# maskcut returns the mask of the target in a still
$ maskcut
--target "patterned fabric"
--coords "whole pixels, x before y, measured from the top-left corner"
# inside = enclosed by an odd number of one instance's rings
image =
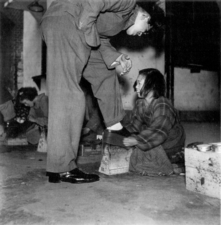
[[[131,113],[127,115],[123,122],[124,126],[131,132],[138,142],[137,146],[140,150],[144,151],[148,151],[160,145],[162,145],[170,159],[172,160],[173,156],[178,152],[182,151],[182,147],[184,146],[185,138],[185,133],[183,128],[180,123],[178,114],[176,109],[172,105],[169,100],[163,97],[157,98],[159,99],[154,99],[150,104],[144,99],[138,99],[134,108]]]
[[[17,118],[24,118],[22,119],[27,120],[28,114],[29,116],[30,107],[26,106],[23,104],[22,104],[17,100],[14,101],[14,106],[16,117]]]

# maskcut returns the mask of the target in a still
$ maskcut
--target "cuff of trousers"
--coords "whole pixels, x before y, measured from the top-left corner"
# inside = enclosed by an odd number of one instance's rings
[[[123,112],[120,117],[114,118],[115,119],[109,122],[107,122],[105,121],[106,128],[107,127],[109,127],[113,125],[122,121],[125,115],[125,112]]]

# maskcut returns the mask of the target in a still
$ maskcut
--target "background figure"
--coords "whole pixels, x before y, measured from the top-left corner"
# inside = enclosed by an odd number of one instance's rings
[[[30,107],[28,106],[26,106],[20,102],[19,96],[21,91],[22,91],[23,88],[20,88],[17,93],[16,97],[14,101],[14,105],[16,116],[14,119],[15,120],[19,123],[21,123],[21,124],[28,120],[29,110],[30,112]]]
[[[27,140],[29,143],[34,144],[38,144],[38,142],[40,138],[40,134],[41,130],[46,129],[47,129],[48,123],[48,97],[43,93],[39,95],[38,94],[36,88],[32,87],[24,87],[19,90],[18,94],[18,98],[19,102],[27,107],[30,107],[30,109],[28,117],[28,121],[32,123],[32,126],[29,127],[26,132]]]
[[[43,93],[39,95],[38,94],[36,88],[32,87],[25,87],[20,89],[18,98],[19,98],[20,103],[26,106],[26,107],[30,107],[29,115],[28,116],[28,120],[39,125],[39,126],[43,127],[48,125],[48,97]]]
[[[4,140],[6,135],[5,130],[6,126],[6,122],[14,118],[15,116],[14,103],[13,105],[12,99],[13,99],[11,95],[8,90],[4,87],[3,87],[1,91],[0,102],[0,141],[2,141]]]
[[[123,126],[119,123],[123,118],[125,114],[123,109],[120,88],[117,75],[113,69],[118,65],[122,66],[121,74],[125,74],[130,70],[132,63],[128,56],[117,52],[110,44],[110,38],[125,29],[128,35],[141,35],[159,23],[151,19],[151,15],[141,8],[137,6],[135,0],[78,0],[66,1],[54,0],[43,17],[41,25],[44,39],[47,45],[47,79],[49,98],[48,150],[47,153],[47,174],[49,177],[49,182],[57,183],[62,181],[66,182],[77,183],[93,182],[99,180],[98,175],[85,174],[77,168],[76,160],[84,117],[85,107],[85,96],[79,85],[82,76],[90,83],[95,97],[96,97],[107,128],[111,130],[121,130]]]
[[[33,123],[29,121],[28,122],[28,117],[30,109],[30,107],[28,106],[26,106],[20,102],[19,97],[20,92],[22,89],[23,88],[19,89],[16,95],[15,99],[13,99],[14,108],[15,112],[15,117],[11,120],[7,122],[7,129],[6,133],[7,133],[6,137],[9,138],[20,138],[24,136],[25,138],[27,129],[33,125]]]
[[[157,69],[145,69],[140,71],[139,70],[139,75],[134,85],[136,91],[138,96],[135,106],[131,113],[124,118],[124,125],[127,130],[131,132],[131,136],[123,140],[124,145],[128,147],[133,146],[135,147],[130,159],[130,171],[140,173],[146,175],[168,175],[173,173],[172,163],[184,163],[184,156],[185,132],[180,122],[177,110],[172,105],[169,100],[164,97],[165,89],[165,83],[163,75]]]

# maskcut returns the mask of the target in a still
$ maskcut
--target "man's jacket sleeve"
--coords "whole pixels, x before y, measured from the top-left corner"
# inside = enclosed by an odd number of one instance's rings
[[[80,30],[84,31],[86,41],[88,45],[92,47],[96,47],[100,45],[101,44],[100,40],[96,26],[96,22],[97,18],[101,12],[106,12],[104,11],[111,12],[128,11],[128,13],[132,10],[135,5],[135,0],[87,0],[83,0],[82,2],[83,8],[81,12],[78,26]],[[107,23],[109,22],[108,20]]]
[[[115,48],[111,45],[109,39],[105,39],[101,38],[100,41],[101,41],[101,45],[100,45],[99,49],[98,49],[101,54],[104,61],[108,69],[112,68],[111,67],[111,64],[122,54],[118,52],[117,52]]]

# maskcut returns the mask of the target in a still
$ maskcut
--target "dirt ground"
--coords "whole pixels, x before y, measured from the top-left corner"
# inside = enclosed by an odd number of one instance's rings
[[[120,175],[108,176],[98,172],[99,164],[99,160],[92,160],[88,158],[85,160],[79,159],[79,167],[85,171],[90,172],[94,172],[100,175],[100,181],[87,184],[76,184],[64,183],[54,184],[48,183],[45,173],[46,153],[40,153],[36,151],[36,147],[30,146],[25,147],[21,146],[14,147],[0,146],[0,225],[10,224],[29,225],[35,224],[46,225],[67,225],[71,224],[82,225],[168,225],[220,225],[220,202],[218,199],[209,197],[193,192],[186,190],[185,183],[185,176],[153,177],[141,176],[128,173]]]

